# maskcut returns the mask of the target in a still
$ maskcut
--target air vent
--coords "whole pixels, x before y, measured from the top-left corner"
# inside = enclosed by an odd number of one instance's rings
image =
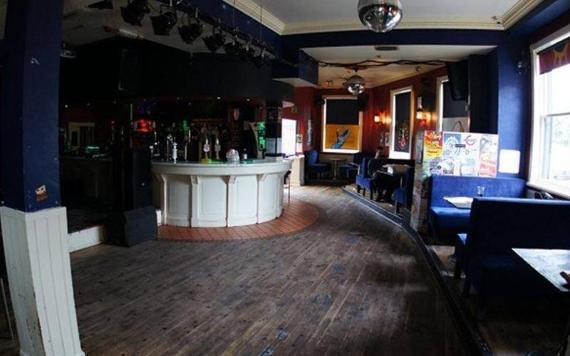
[[[373,48],[377,51],[397,51],[398,49],[398,47],[396,46],[388,46],[378,45]]]

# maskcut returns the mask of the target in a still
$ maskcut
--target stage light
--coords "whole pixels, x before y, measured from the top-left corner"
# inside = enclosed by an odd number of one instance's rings
[[[214,26],[212,35],[203,38],[203,40],[206,46],[212,53],[216,53],[219,49],[223,47],[225,43],[225,36],[221,28],[217,27],[215,27]]]
[[[178,30],[182,40],[187,44],[191,44],[198,38],[202,35],[203,31],[203,25],[197,15],[190,20],[189,20],[187,25],[179,26]]]
[[[233,40],[229,42],[224,45],[224,50],[227,55],[232,56],[239,56],[243,54],[244,48],[243,44],[239,41],[237,34],[234,34],[233,39]]]
[[[112,0],[102,0],[89,5],[88,4],[88,8],[91,8],[101,10],[111,9],[112,10],[114,8]]]
[[[155,35],[168,36],[170,32],[177,22],[177,17],[175,9],[169,9],[169,10],[161,14],[157,16],[151,16],[151,20],[153,29]]]
[[[265,65],[269,62],[269,58],[264,48],[261,48],[260,51],[259,55],[253,58],[253,63],[259,68],[263,67]]]
[[[148,0],[129,0],[129,1],[126,7],[121,7],[121,15],[124,21],[129,24],[135,26],[142,26],[142,20],[146,14],[150,13],[150,9],[148,5]]]

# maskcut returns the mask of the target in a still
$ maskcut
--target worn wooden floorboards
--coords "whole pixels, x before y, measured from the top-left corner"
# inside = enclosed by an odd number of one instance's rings
[[[304,187],[293,190],[295,197],[312,203],[322,210],[320,219],[305,231],[277,239],[198,243],[155,241],[129,248],[102,245],[72,254],[72,267],[80,332],[83,350],[90,355],[462,355],[456,334],[435,283],[414,244],[394,226],[341,192],[339,188]]]

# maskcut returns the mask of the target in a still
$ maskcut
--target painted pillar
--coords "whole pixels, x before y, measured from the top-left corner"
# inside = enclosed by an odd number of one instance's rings
[[[60,206],[58,144],[59,70],[63,4],[62,0],[9,0],[7,7],[5,42],[6,52],[0,106],[1,184],[5,205],[0,211],[11,298],[15,314],[21,355],[31,355],[78,356],[83,354],[80,346],[71,275],[66,210]]]

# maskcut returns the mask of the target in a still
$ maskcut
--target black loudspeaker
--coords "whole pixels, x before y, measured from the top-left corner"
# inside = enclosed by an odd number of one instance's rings
[[[358,96],[357,101],[358,111],[366,111],[368,107],[368,104],[369,98],[367,94],[362,94]]]
[[[318,96],[319,97],[315,97],[315,101],[314,99],[315,105],[320,106],[324,105],[325,103],[325,101],[322,97]]]
[[[140,51],[131,49],[120,49],[120,61],[119,68],[118,89],[119,93],[130,94],[135,94],[139,93],[141,87],[143,66],[142,61],[142,57]]]
[[[146,241],[155,240],[158,232],[156,210],[152,205],[147,207],[135,209],[123,212],[115,212],[111,214],[107,220],[106,226],[108,234],[108,242],[114,244],[124,246],[132,246]]]
[[[467,100],[468,94],[468,60],[464,60],[458,62],[446,64],[447,72],[449,80],[451,92],[451,96],[453,100]]]
[[[125,185],[126,209],[128,210],[140,208],[152,205],[152,176],[150,150],[146,147],[141,149],[134,149],[130,150],[128,155],[125,176]]]

